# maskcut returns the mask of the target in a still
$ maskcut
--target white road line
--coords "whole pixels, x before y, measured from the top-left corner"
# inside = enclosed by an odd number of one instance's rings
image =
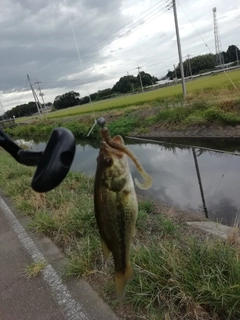
[[[57,302],[62,309],[65,315],[67,320],[91,320],[86,315],[83,310],[83,306],[74,299],[73,299],[66,286],[62,282],[61,278],[54,269],[50,263],[45,268],[42,273],[45,281],[50,288]],[[23,227],[17,219],[3,199],[0,196],[0,208],[3,212],[25,249],[35,262],[39,262],[45,260],[44,256],[39,250],[36,246]]]

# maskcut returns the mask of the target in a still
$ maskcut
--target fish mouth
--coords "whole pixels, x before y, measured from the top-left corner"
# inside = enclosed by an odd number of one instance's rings
[[[134,180],[139,189],[145,190],[149,189],[152,185],[152,178],[144,169],[140,163],[137,158],[130,149],[127,148],[124,144],[122,137],[118,135],[112,138],[111,137],[109,133],[109,130],[105,127],[100,130],[100,134],[103,140],[102,143],[105,143],[105,150],[102,151],[105,152],[112,152],[112,155],[116,155],[118,157],[122,157],[124,153],[125,154],[132,160],[136,167],[138,171],[144,179],[144,183],[142,184],[135,178]],[[101,147],[100,150],[101,152]]]
[[[123,152],[117,149],[115,149],[109,146],[105,141],[101,141],[100,146],[100,155],[99,153],[100,157],[106,158],[104,157],[108,157],[115,156],[118,158],[122,158],[124,154]]]

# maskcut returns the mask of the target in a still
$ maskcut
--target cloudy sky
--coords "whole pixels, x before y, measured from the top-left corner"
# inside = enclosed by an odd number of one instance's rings
[[[33,84],[39,81],[46,102],[52,102],[57,95],[73,90],[78,92],[83,96],[101,89],[112,87],[120,77],[129,74],[137,75],[137,65],[141,66],[142,70],[158,77],[165,75],[168,69],[173,69],[173,64],[178,64],[178,58],[173,11],[171,7],[172,0],[67,0],[63,1],[55,0],[1,0],[0,23],[0,101],[5,111],[33,99],[27,79],[28,73]],[[216,5],[217,11],[218,23],[221,36],[222,49],[226,51],[229,45],[234,44],[240,46],[240,0],[177,0],[177,7],[183,57],[214,52],[213,14],[211,9]]]

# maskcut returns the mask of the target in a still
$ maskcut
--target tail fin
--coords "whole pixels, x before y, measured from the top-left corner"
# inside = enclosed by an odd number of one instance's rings
[[[118,302],[122,300],[124,297],[125,293],[125,289],[128,282],[134,278],[134,273],[131,265],[129,264],[126,269],[124,273],[120,272],[115,272],[115,281],[116,293],[116,297]]]

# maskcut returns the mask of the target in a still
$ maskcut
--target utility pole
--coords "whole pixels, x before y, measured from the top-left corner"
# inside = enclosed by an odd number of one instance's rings
[[[190,77],[192,77],[192,72],[190,59],[190,55],[188,54],[187,58],[188,57],[189,73]]]
[[[38,86],[39,94],[39,96],[41,96],[43,102],[44,108],[47,114],[47,110],[43,96],[45,95],[41,92],[41,89],[39,84],[42,83],[37,80],[35,84],[39,85]]]
[[[141,76],[141,74],[139,70],[142,68],[138,66],[137,66],[139,78],[141,86],[142,92],[144,92],[142,81]]]
[[[41,106],[37,96],[32,86],[29,75],[27,75],[28,80],[32,91],[33,95],[37,108],[39,114],[41,119],[42,119],[42,115],[40,111],[39,106],[41,109]]]
[[[173,5],[174,17],[175,23],[176,35],[177,39],[178,51],[179,57],[180,67],[182,82],[182,87],[184,99],[186,96],[186,86],[185,82],[184,73],[182,57],[181,47],[180,38],[178,23],[177,14],[176,4],[176,0],[173,0]]]

